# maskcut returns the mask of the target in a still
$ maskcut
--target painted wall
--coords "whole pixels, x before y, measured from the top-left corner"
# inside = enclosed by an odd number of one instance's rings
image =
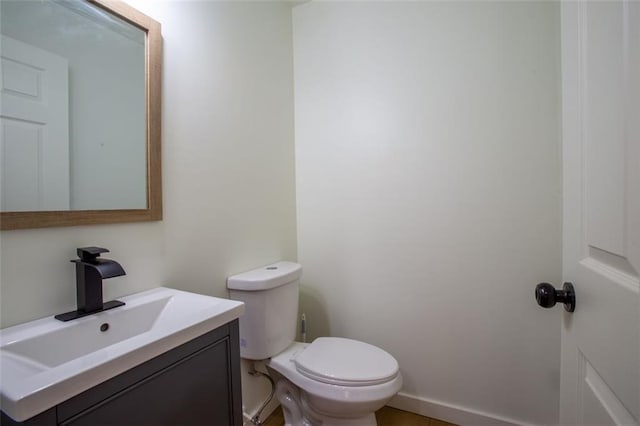
[[[538,281],[561,282],[561,185],[559,123],[559,4],[544,2],[311,2],[293,9],[298,257],[304,268],[301,309],[307,313],[309,335],[343,336],[364,340],[386,349],[398,359],[404,378],[403,393],[392,402],[395,406],[465,424],[509,422],[539,424],[558,423],[560,310],[545,311],[536,306],[532,291]]]
[[[75,304],[75,286],[73,266],[68,260],[75,257],[75,248],[84,245],[99,245],[111,249],[110,257],[121,262],[128,275],[106,281],[104,297],[115,297],[162,285],[226,298],[226,276],[282,259],[296,259],[291,34],[291,11],[289,6],[277,3],[257,3],[130,1],[136,8],[161,22],[164,42],[163,89],[163,162],[164,218],[163,222],[1,232],[0,237],[0,316],[2,327],[73,309]]]

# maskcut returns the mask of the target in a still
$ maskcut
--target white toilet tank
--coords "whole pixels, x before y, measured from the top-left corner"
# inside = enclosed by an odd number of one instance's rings
[[[294,341],[296,334],[298,307],[299,281],[302,271],[301,265],[296,263],[284,261],[232,276],[227,279],[227,286],[231,299],[245,302],[245,313],[239,320],[240,348],[241,357],[246,359],[261,360],[269,358],[283,351]]]

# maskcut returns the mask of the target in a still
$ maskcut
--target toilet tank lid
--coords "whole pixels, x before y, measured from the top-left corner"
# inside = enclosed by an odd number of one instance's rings
[[[273,264],[228,277],[227,282],[227,288],[231,290],[254,291],[266,290],[290,283],[299,279],[302,274],[302,266],[297,263],[285,261],[281,261]]]

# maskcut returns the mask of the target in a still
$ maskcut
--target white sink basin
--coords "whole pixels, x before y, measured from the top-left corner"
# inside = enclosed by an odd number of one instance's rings
[[[62,322],[50,317],[0,330],[0,405],[3,411],[17,421],[23,421],[129,369],[237,318],[244,312],[243,302],[200,295],[161,287],[155,289],[118,299],[125,302],[124,306],[67,322]]]

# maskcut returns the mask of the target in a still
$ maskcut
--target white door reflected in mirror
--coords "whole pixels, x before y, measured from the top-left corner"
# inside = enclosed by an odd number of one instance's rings
[[[4,211],[69,210],[69,140],[68,117],[68,61],[62,57],[6,36],[1,36],[2,50],[2,108],[0,112],[0,143],[2,195],[0,206]]]

